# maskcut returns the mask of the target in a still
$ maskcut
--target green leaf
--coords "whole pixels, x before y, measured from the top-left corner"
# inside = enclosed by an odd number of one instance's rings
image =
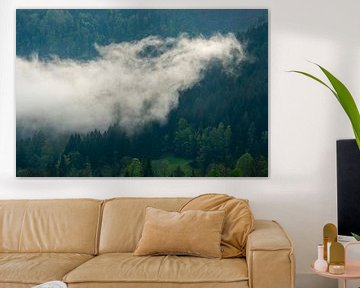
[[[344,84],[333,75],[327,70],[318,64],[313,63],[318,66],[325,75],[330,82],[333,87],[332,88],[324,82],[318,78],[308,73],[300,71],[294,70],[288,72],[292,72],[304,75],[320,83],[329,89],[334,95],[342,106],[350,121],[353,129],[356,140],[359,149],[360,151],[360,115],[354,99],[349,91]]]
[[[329,80],[332,85],[338,96],[338,100],[347,114],[352,124],[355,136],[359,148],[360,150],[360,115],[358,109],[354,100],[351,94],[344,84],[328,71],[324,68],[317,64],[315,64],[319,67]]]
[[[360,235],[353,233],[351,233],[354,238],[358,241],[360,241]]]
[[[320,83],[329,89],[336,97],[336,98],[338,97],[335,91],[325,83],[323,81],[316,77],[308,73],[296,70],[291,70],[287,72],[291,72],[301,74],[306,76]]]
[[[360,151],[360,136],[355,129],[353,129],[357,144],[359,148]]]

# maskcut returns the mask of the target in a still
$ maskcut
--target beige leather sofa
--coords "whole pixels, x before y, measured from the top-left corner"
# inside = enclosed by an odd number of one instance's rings
[[[44,200],[0,200],[0,288],[26,287],[52,280],[62,280],[72,288],[114,287],[125,288],[239,288],[245,287],[260,288],[294,288],[294,260],[291,242],[282,228],[276,222],[265,220],[257,220],[255,231],[249,235],[246,258],[226,259],[210,259],[182,256],[151,256],[141,257],[133,256],[132,253],[141,235],[145,207],[150,206],[173,211],[179,210],[189,199],[181,198],[119,198],[103,201],[90,199]]]

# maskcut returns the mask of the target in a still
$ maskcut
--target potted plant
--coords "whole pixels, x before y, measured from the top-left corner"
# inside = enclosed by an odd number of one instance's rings
[[[319,67],[329,81],[330,85],[326,84],[325,82],[314,76],[306,72],[296,70],[288,71],[304,75],[320,83],[329,89],[336,98],[340,104],[343,108],[349,119],[351,123],[354,133],[358,149],[360,150],[360,114],[353,97],[345,85],[326,69],[319,65],[314,63],[315,65]],[[360,235],[353,233],[351,233],[354,238],[358,241],[360,241]]]

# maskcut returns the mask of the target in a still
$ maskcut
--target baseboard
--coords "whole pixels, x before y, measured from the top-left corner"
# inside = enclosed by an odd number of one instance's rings
[[[338,284],[337,280],[321,277],[312,273],[303,273],[301,274],[297,274],[296,277],[296,288],[338,288]]]

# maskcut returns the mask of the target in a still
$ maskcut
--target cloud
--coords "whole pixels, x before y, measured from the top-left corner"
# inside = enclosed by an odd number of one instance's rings
[[[166,123],[169,112],[177,107],[180,93],[192,87],[201,80],[206,69],[215,61],[220,62],[225,71],[231,72],[233,68],[245,59],[243,48],[233,34],[221,35],[219,34],[209,38],[199,37],[191,38],[186,35],[182,35],[176,38],[162,38],[151,36],[135,42],[125,42],[103,46],[95,46],[100,55],[95,59],[88,61],[65,60],[55,58],[47,61],[39,60],[36,56],[30,59],[16,58],[16,67],[17,126],[28,131],[46,127],[58,132],[84,132],[96,129],[103,130],[107,129],[109,125],[116,123],[129,135],[136,132],[149,122],[156,121],[162,123]]]

